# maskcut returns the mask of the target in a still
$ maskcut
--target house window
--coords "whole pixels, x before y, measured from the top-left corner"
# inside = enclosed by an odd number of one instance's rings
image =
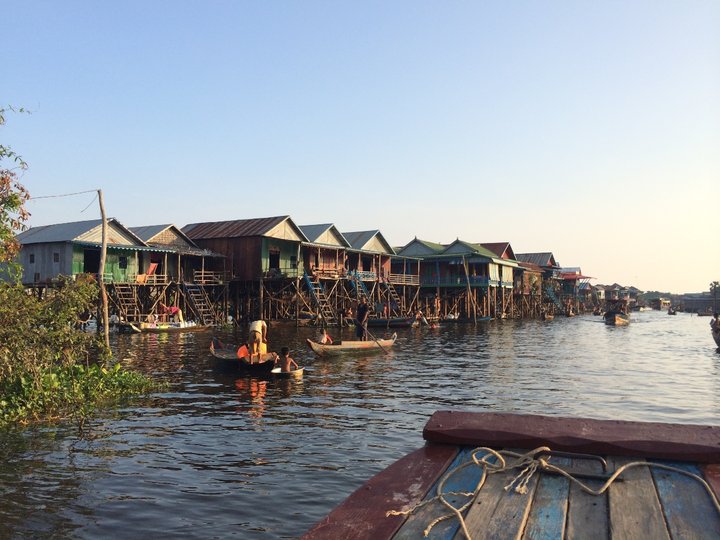
[[[59,253],[53,253],[53,262],[55,263],[59,263]]]
[[[30,264],[34,264],[35,260],[35,254],[30,254],[29,257],[29,262]]]
[[[297,267],[297,257],[295,256],[291,256],[290,259],[291,268],[296,269]]]
[[[128,257],[126,256],[120,256],[119,258],[119,262],[118,264],[120,269],[127,269],[128,263]]]

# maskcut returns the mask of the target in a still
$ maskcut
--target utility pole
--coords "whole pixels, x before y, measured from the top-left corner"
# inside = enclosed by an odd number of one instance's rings
[[[105,212],[102,190],[98,189],[98,198],[102,221],[102,239],[100,260],[99,269],[99,282],[101,294],[103,322],[104,338],[105,344],[108,350],[110,350],[109,333],[109,319],[108,298],[104,280],[104,272],[106,259],[107,245],[107,222]]]

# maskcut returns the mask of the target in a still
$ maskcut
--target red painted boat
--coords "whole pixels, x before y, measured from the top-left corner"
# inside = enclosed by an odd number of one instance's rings
[[[438,412],[431,417],[424,429],[425,446],[405,456],[367,482],[301,537],[305,540],[349,538],[367,540],[430,538],[720,538],[720,426],[651,423],[493,413]]]

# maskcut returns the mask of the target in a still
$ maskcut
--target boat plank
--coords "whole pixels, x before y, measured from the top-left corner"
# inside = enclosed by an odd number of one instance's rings
[[[475,446],[534,448],[548,445],[551,449],[600,455],[622,455],[664,459],[679,459],[704,463],[720,463],[720,426],[692,425],[649,422],[637,422],[497,413],[472,413],[453,411],[436,411],[424,428],[423,435],[426,440],[439,443]]]
[[[443,493],[460,492],[474,492],[482,477],[482,467],[471,464],[474,448],[464,447],[442,476],[432,487],[425,498],[425,502],[436,497],[440,483],[445,479],[442,489]],[[393,538],[393,540],[413,540],[423,537],[425,529],[437,518],[453,513],[439,500],[437,499],[426,504],[410,515],[401,528]],[[454,517],[437,523],[432,529],[428,537],[436,540],[453,538],[460,526],[458,519]],[[468,502],[469,497],[461,495],[446,495],[445,499],[458,509]],[[448,474],[452,471],[458,471],[453,474]],[[465,465],[462,469],[458,468]]]
[[[614,537],[640,540],[650,538],[661,540],[670,538],[652,477],[650,469],[644,466],[629,468],[621,474],[622,482],[615,481],[608,490],[610,527]],[[621,457],[613,457],[608,459],[611,471],[615,471],[620,467],[631,462],[644,461],[637,458]]]
[[[671,538],[715,539],[720,538],[720,516],[714,506],[710,496],[701,483],[690,477],[674,472],[655,468],[651,470],[664,511]],[[662,461],[663,464],[678,468],[697,475],[703,474],[697,466],[686,463]]]
[[[539,474],[534,474],[527,484],[527,493],[518,493],[512,488],[505,490],[506,486],[520,473],[521,469],[511,469],[505,472],[489,475],[483,487],[465,516],[465,523],[471,538],[475,540],[488,539],[500,540],[520,538],[528,517],[538,482]],[[461,530],[454,536],[458,540],[465,540],[465,533]],[[516,452],[523,453],[526,451],[512,449]]]
[[[567,517],[568,506],[569,480],[561,476],[542,474],[538,482],[533,503],[523,535],[523,540],[553,540],[565,537],[565,525]],[[570,465],[570,460],[565,458],[558,458],[552,457],[552,464],[564,468]]]
[[[302,538],[306,540],[337,539],[344,538],[376,540],[389,539],[402,525],[406,516],[385,516],[388,510],[407,510],[422,500],[428,490],[456,456],[458,448],[450,446],[429,444],[405,456],[376,475],[347,498],[329,514],[310,529]]]
[[[703,467],[703,472],[706,480],[713,490],[716,497],[720,499],[720,464],[710,464]]]
[[[568,498],[568,512],[566,536],[567,540],[580,539],[608,539],[610,534],[607,516],[608,512],[608,503],[607,494],[595,495],[585,492],[576,482],[570,482]],[[599,474],[604,472],[601,463],[595,460],[572,458],[568,470],[574,473],[586,473]],[[598,490],[604,482],[580,477],[577,479],[591,489]]]

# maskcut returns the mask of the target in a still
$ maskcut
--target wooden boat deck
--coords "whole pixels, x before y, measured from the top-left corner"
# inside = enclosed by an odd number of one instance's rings
[[[337,538],[407,539],[424,538],[424,532],[434,520],[451,512],[435,496],[440,482],[444,493],[473,492],[484,473],[480,466],[471,464],[446,477],[460,465],[471,463],[473,451],[482,446],[497,448],[536,448],[547,445],[554,451],[579,452],[604,456],[607,461],[607,472],[600,461],[586,457],[552,455],[549,461],[597,491],[605,480],[587,478],[582,475],[608,475],[624,464],[639,462],[671,466],[703,477],[717,498],[720,488],[720,426],[693,426],[673,424],[620,422],[523,415],[457,413],[442,411],[434,414],[424,429],[426,446],[404,457],[371,479],[305,535],[304,539]],[[524,494],[506,488],[523,468],[488,475],[469,508],[461,513],[470,538],[523,538],[651,538],[655,539],[720,538],[720,510],[702,482],[678,472],[642,465],[625,470],[602,496],[585,493],[579,485],[560,475],[537,472],[531,476]],[[426,538],[466,538],[458,518],[454,517],[437,523]],[[466,495],[447,495],[446,499],[459,508],[470,500]],[[389,511],[413,510],[410,515],[388,515]],[[421,500],[430,501],[422,507],[416,507]]]

